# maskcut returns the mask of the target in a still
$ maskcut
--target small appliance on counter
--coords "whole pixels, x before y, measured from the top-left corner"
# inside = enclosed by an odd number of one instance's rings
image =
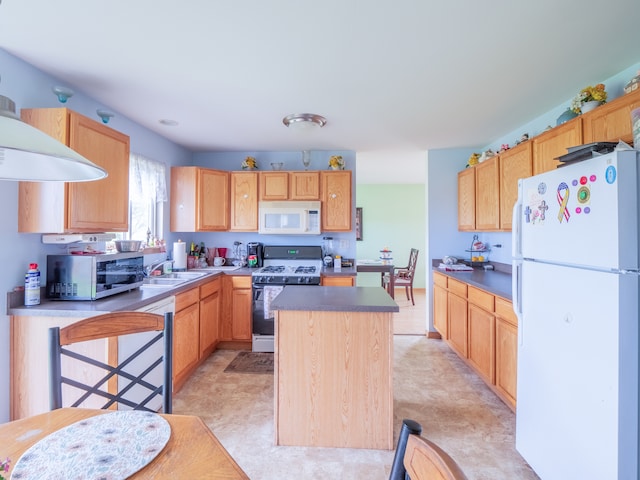
[[[258,242],[247,242],[247,260],[249,268],[261,268],[263,265],[263,245]]]
[[[90,255],[47,255],[47,278],[46,293],[48,298],[59,300],[94,300],[134,289],[142,285],[144,276],[144,256],[137,252],[102,254]]]

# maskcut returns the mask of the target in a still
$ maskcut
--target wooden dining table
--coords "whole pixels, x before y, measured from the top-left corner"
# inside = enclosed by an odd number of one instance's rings
[[[395,285],[394,270],[394,265],[392,264],[383,263],[382,261],[369,261],[365,262],[356,262],[356,272],[377,272],[381,273],[382,281],[384,286],[384,275],[387,274],[389,275],[389,282],[387,291],[392,298],[394,298]]]
[[[129,478],[134,479],[175,479],[179,478],[192,479],[249,479],[211,431],[199,417],[187,415],[160,414],[168,421],[171,428],[171,435],[164,449],[147,465]],[[46,436],[62,428],[87,418],[111,412],[111,410],[102,410],[71,408],[63,408],[0,425],[0,454],[2,459],[9,457],[13,466],[24,452]]]

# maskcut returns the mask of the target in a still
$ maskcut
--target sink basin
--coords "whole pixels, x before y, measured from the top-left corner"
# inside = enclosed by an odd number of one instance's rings
[[[159,278],[166,279],[171,279],[192,280],[204,276],[207,272],[196,272],[190,271],[188,272],[174,272],[165,274],[160,276]]]
[[[143,280],[143,285],[155,285],[172,286],[180,284],[188,280],[184,278],[168,278],[164,276],[158,276],[156,277],[148,277]]]

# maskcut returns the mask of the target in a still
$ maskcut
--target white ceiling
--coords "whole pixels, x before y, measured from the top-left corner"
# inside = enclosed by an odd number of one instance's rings
[[[638,42],[640,3],[636,0],[539,0],[535,2],[512,1],[354,0],[247,0],[231,1],[209,0],[113,0],[106,2],[79,0],[0,0],[0,47],[59,79],[65,85],[87,94],[116,112],[194,151],[281,151],[311,149],[345,149],[359,152],[414,152],[428,149],[485,145],[572,97],[585,85],[597,83],[639,61]],[[303,111],[325,115],[328,125],[313,135],[299,135],[283,127],[282,117]],[[179,121],[178,127],[160,126],[159,118]]]

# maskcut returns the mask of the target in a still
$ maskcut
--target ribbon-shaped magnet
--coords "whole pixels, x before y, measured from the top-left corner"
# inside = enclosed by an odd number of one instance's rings
[[[570,215],[567,205],[569,198],[569,189],[568,185],[564,182],[559,184],[557,191],[557,198],[560,208],[558,215],[558,219],[561,224],[564,217],[568,223]]]

